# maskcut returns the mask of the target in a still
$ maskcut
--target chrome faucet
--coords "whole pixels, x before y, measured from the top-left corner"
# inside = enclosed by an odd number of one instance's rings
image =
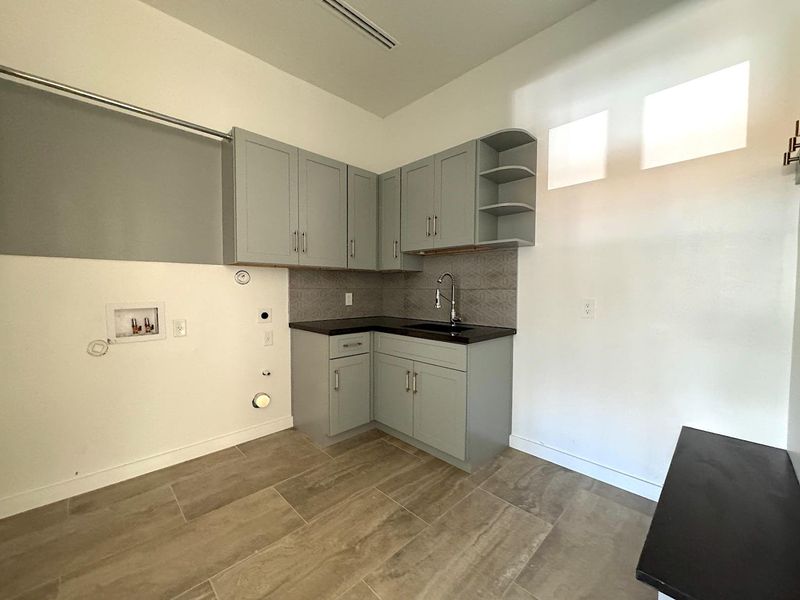
[[[459,322],[461,322],[461,318],[457,313],[456,309],[455,290],[455,281],[453,275],[449,272],[444,272],[437,280],[437,284],[442,284],[445,277],[449,277],[451,282],[451,295],[449,298],[443,295],[437,286],[435,297],[435,309],[441,309],[441,298],[443,298],[449,302],[450,302],[450,322],[451,326],[455,326]]]

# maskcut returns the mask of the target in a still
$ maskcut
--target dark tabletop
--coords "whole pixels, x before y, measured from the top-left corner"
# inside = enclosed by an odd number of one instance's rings
[[[516,329],[475,325],[461,323],[460,325],[471,328],[466,331],[455,333],[444,333],[420,330],[407,327],[411,325],[426,323],[443,323],[414,319],[408,319],[378,316],[373,317],[294,322],[289,323],[289,327],[331,336],[336,335],[373,331],[381,332],[452,343],[465,344],[475,343],[516,334]]]
[[[637,578],[676,600],[796,600],[800,597],[800,488],[787,451],[690,428],[683,427],[637,568]]]

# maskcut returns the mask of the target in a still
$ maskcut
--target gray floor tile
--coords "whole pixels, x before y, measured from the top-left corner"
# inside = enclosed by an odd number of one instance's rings
[[[87,514],[70,517],[65,521],[44,529],[0,544],[0,573],[4,574],[0,581],[0,597],[6,597],[19,593],[57,577],[86,567],[102,559],[181,526],[184,522],[174,498],[168,487],[162,487],[133,497]]]
[[[379,484],[378,488],[416,515],[429,523],[433,521],[466,497],[476,486],[466,472],[436,458],[429,457],[421,463],[399,473]]]
[[[222,464],[177,482],[173,488],[185,516],[190,520],[300,473],[331,460],[329,456],[310,443],[302,434],[289,430],[240,446],[248,457],[242,460]]]
[[[174,600],[218,600],[213,589],[208,581],[207,581],[185,592],[174,598]]]
[[[425,458],[429,456],[427,453],[410,444],[403,441],[395,437],[390,435],[386,435],[385,441],[415,456]]]
[[[19,535],[32,533],[66,520],[68,513],[68,500],[62,500],[0,520],[0,540],[7,541]]]
[[[60,600],[73,600],[95,598],[121,600],[132,599],[169,599],[201,583],[214,574],[276,541],[304,524],[285,501],[272,489],[266,489],[231,503],[182,526],[179,530],[133,548],[63,580]]]
[[[622,505],[642,513],[650,517],[654,514],[656,503],[650,500],[631,493],[599,481],[595,480],[589,491],[614,501]]]
[[[550,529],[550,524],[481,490],[477,489],[366,578],[365,582],[384,600],[436,599],[441,600],[484,600],[499,599],[528,561]]]
[[[520,453],[482,484],[482,488],[503,499],[551,523],[555,522],[578,490],[591,488],[593,479],[532,456]]]
[[[337,600],[380,600],[368,586],[362,581],[339,597]]]
[[[348,452],[320,466],[279,484],[276,488],[281,494],[305,519],[309,520],[364,489],[378,484],[388,477],[419,463],[419,459],[379,439]]]
[[[503,596],[503,600],[536,600],[534,596],[533,596],[524,589],[515,583],[513,583],[507,590]]]
[[[20,595],[14,597],[12,600],[57,600],[59,593],[59,582],[57,579],[38,586]]]
[[[372,429],[332,445],[324,448],[325,452],[332,457],[337,457],[346,452],[356,448],[366,443],[373,441],[377,439],[386,437],[385,433],[378,429]]]
[[[286,537],[271,547],[213,578],[212,582],[220,600],[273,599],[287,600],[332,599],[347,591],[365,575],[403,546],[425,527],[423,522],[375,489],[368,489]]]
[[[550,534],[517,579],[517,583],[540,600],[656,600],[656,590],[635,580],[635,569],[649,526],[650,519],[639,512],[587,491],[579,490],[567,509]]]
[[[243,455],[234,447],[226,449],[191,460],[83,494],[70,500],[70,514],[77,514],[89,512],[118,501],[174,482],[220,464],[241,459]]]

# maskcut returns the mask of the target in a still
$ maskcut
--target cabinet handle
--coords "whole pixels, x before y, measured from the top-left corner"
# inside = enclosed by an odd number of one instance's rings
[[[406,392],[410,391],[410,382],[411,372],[406,370],[406,374],[405,387]]]
[[[293,250],[295,253],[298,252],[298,232],[296,229],[293,233]]]
[[[438,216],[434,215],[433,218],[433,233],[434,237],[438,235],[438,229],[437,225],[438,221]]]
[[[398,247],[399,243],[396,239],[393,243],[393,248],[394,258],[397,259],[398,257]]]
[[[302,237],[302,252],[306,254],[307,248],[306,237],[306,233],[302,231],[301,239]]]
[[[417,372],[413,373],[412,382],[412,391],[415,395],[417,392],[417,374],[418,376]]]
[[[353,239],[350,240],[350,245],[351,249],[350,254],[351,257],[355,257],[355,240]]]
[[[335,380],[334,385],[334,390],[338,391],[339,389],[339,370],[337,369],[338,370],[334,370],[334,376]]]
[[[425,237],[431,237],[431,218],[429,217],[425,217]]]
[[[347,343],[343,344],[343,348],[357,347],[362,345],[362,342],[355,342],[353,343]]]

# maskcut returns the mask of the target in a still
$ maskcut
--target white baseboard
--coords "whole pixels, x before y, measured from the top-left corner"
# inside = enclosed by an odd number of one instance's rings
[[[291,415],[178,448],[128,463],[23,492],[0,499],[0,519],[9,516],[87,492],[128,479],[170,466],[292,427],[294,422]]]
[[[591,461],[522,437],[512,434],[509,439],[509,445],[513,448],[567,468],[648,499],[657,501],[660,495],[662,486],[599,464]]]

